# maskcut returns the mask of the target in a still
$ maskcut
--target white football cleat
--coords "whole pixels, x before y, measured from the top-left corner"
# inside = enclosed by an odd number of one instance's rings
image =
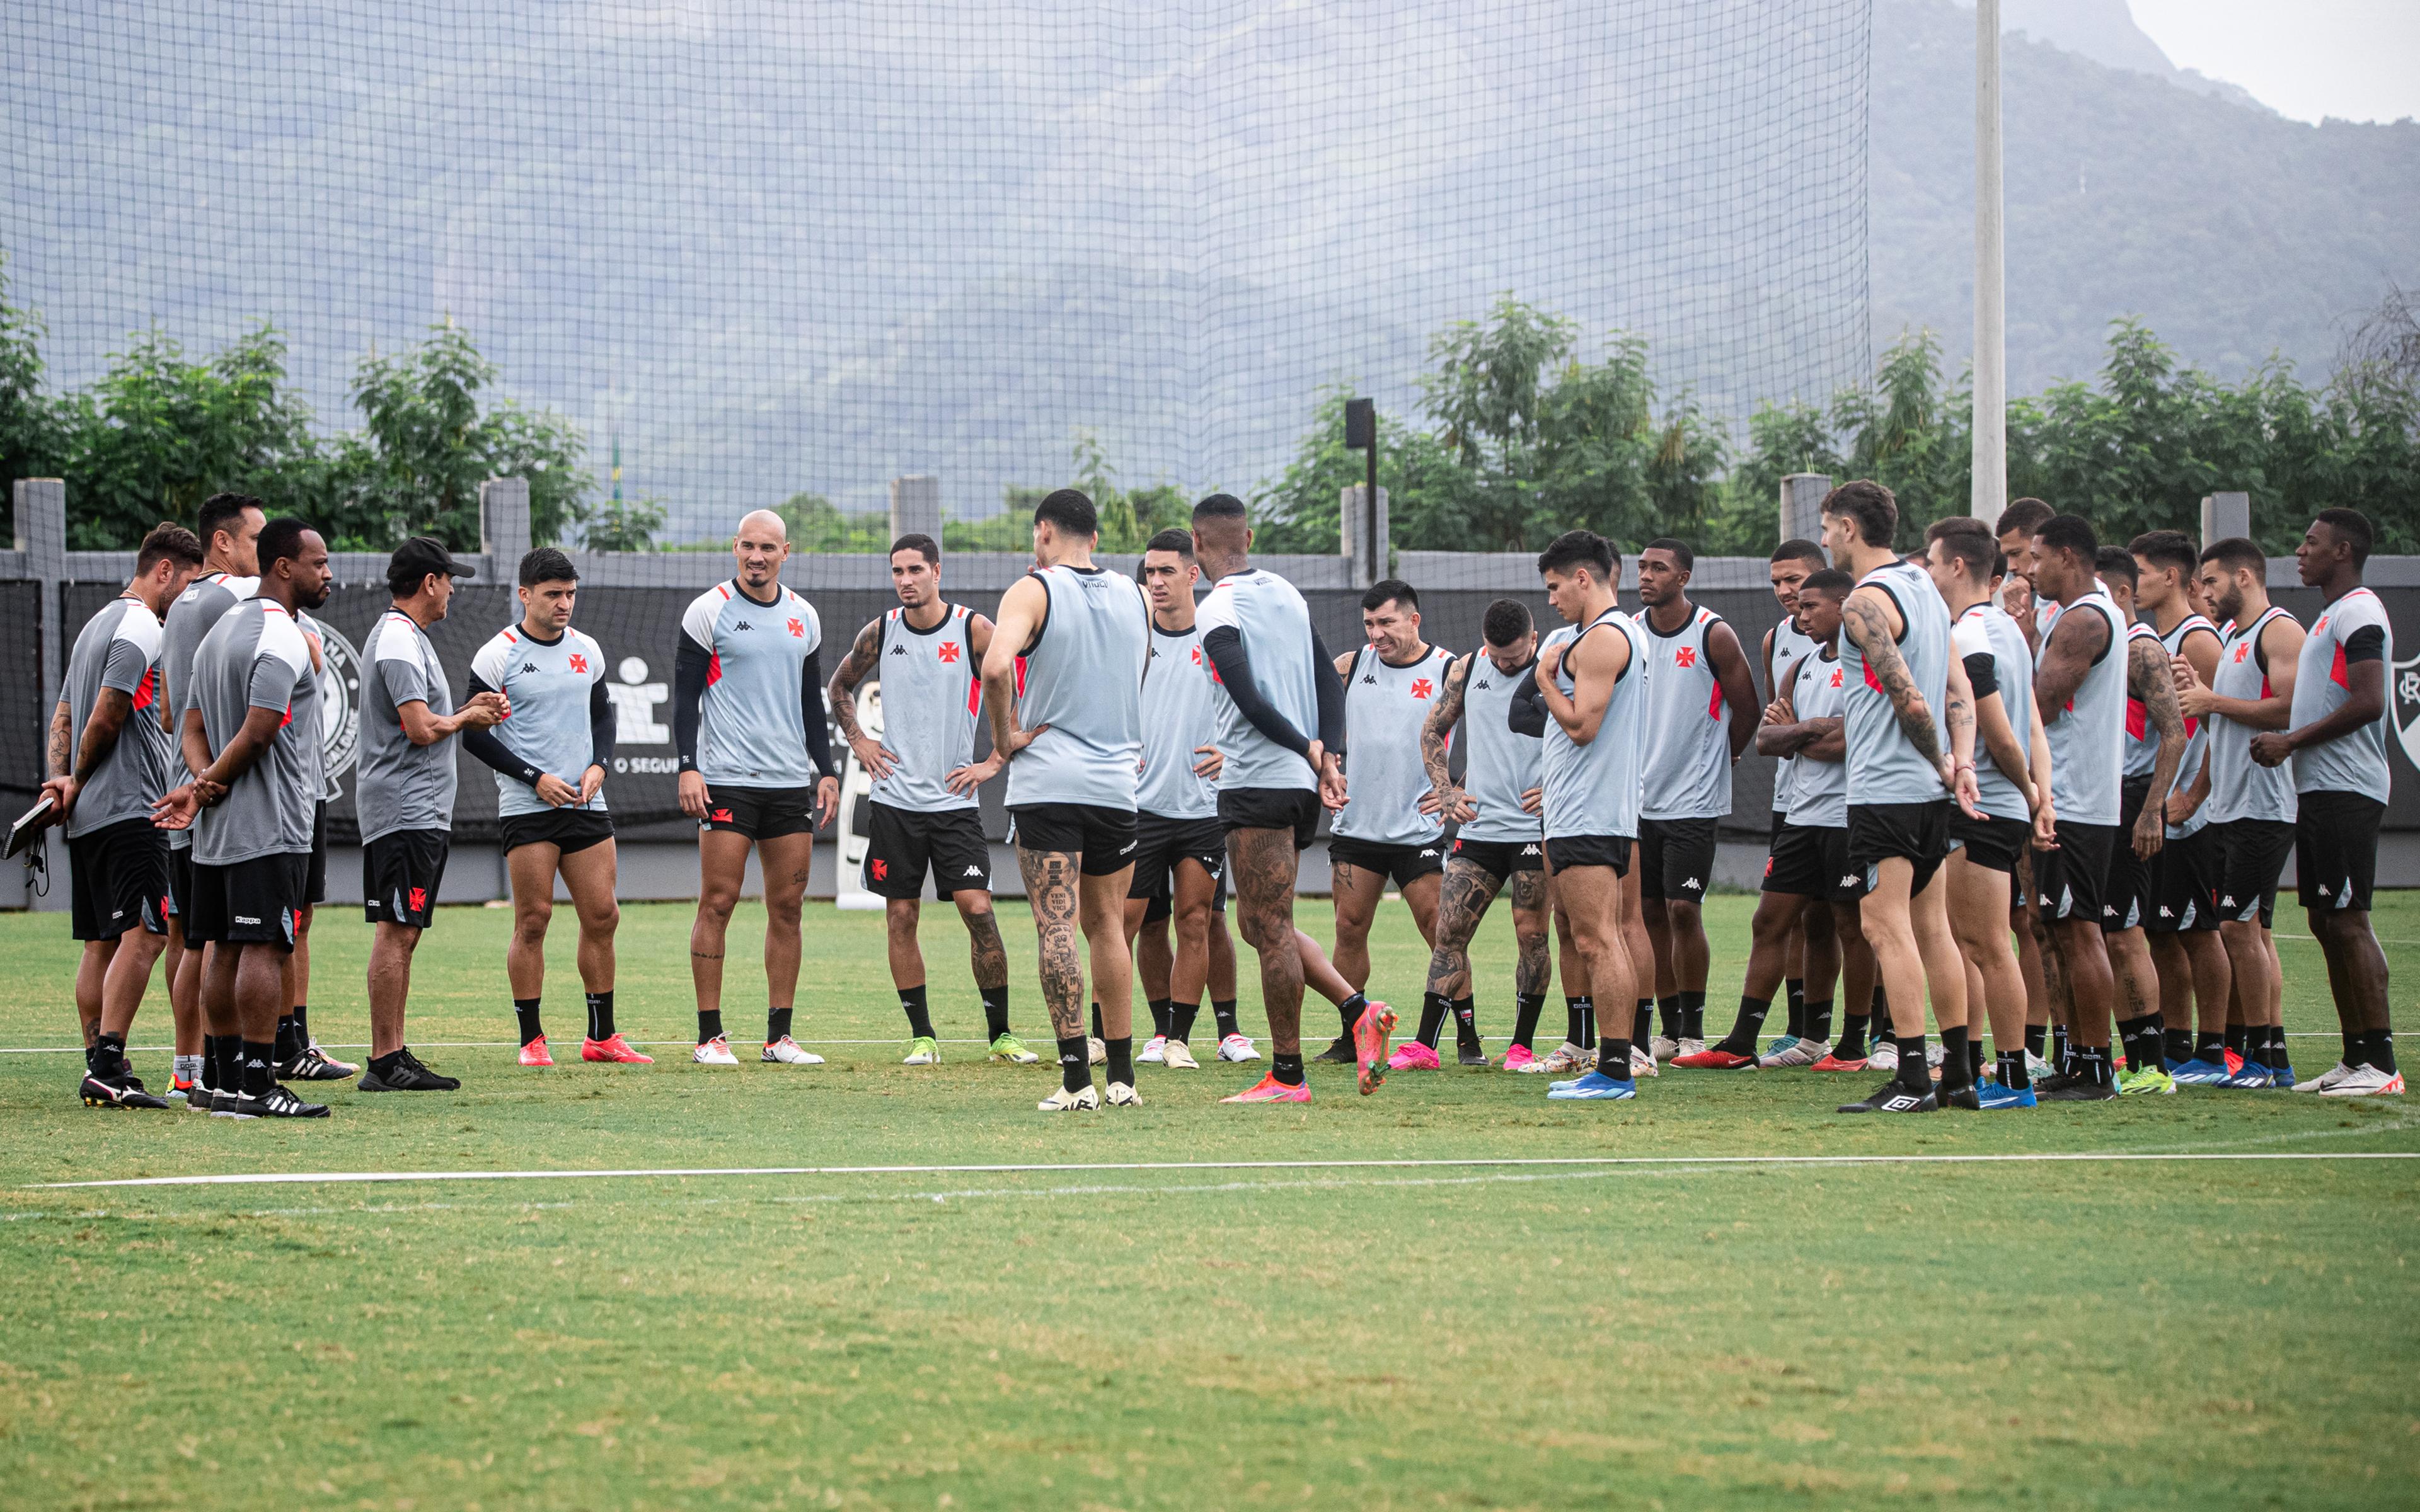
[[[1261,1058],[1254,1042],[1248,1037],[1238,1033],[1226,1036],[1219,1041],[1217,1053],[1218,1060],[1229,1062],[1244,1062],[1256,1061]]]
[[[2405,1094],[2405,1081],[2399,1071],[2390,1073],[2374,1066],[2366,1065],[2350,1068],[2347,1076],[2331,1087],[2324,1088],[2319,1095],[2329,1097],[2399,1095]]]
[[[1801,1038],[1792,1041],[1789,1045],[1777,1051],[1770,1052],[1760,1057],[1760,1065],[1768,1068],[1795,1068],[1814,1065],[1831,1052],[1830,1042]]]
[[[2323,1094],[2331,1091],[2355,1073],[2354,1069],[2340,1060],[2329,1071],[2317,1077],[2299,1080],[2290,1090],[2300,1092]]]
[[[1883,1038],[1873,1043],[1867,1061],[1868,1069],[1879,1072],[1897,1072],[1900,1059],[1897,1047],[1888,1038]]]
[[[1680,1041],[1659,1033],[1652,1036],[1648,1042],[1652,1056],[1658,1061],[1671,1058],[1680,1052]]]
[[[1169,1069],[1200,1069],[1200,1064],[1186,1041],[1170,1039],[1165,1044],[1161,1062]]]
[[[1541,1074],[1560,1075],[1567,1073],[1576,1076],[1593,1068],[1593,1053],[1566,1041],[1536,1063],[1536,1072]],[[1637,1058],[1634,1045],[1634,1066]]]
[[[692,1053],[692,1062],[701,1065],[722,1066],[735,1066],[738,1063],[731,1052],[726,1037],[718,1036],[695,1046]]]
[[[1707,1042],[1700,1037],[1683,1037],[1678,1041],[1675,1056],[1668,1058],[1676,1058],[1680,1057],[1704,1055],[1707,1050]]]
[[[1642,1050],[1634,1042],[1631,1051],[1631,1067],[1634,1080],[1638,1076],[1655,1077],[1660,1075],[1660,1069],[1654,1057]]]
[[[1109,1082],[1107,1087],[1106,1101],[1108,1105],[1118,1107],[1133,1107],[1140,1105],[1140,1099],[1134,1087],[1125,1083]]]
[[[1070,1092],[1063,1086],[1037,1104],[1037,1110],[1046,1112],[1098,1110],[1101,1104],[1097,1091],[1090,1083],[1079,1090]]]
[[[1105,1064],[1107,1057],[1106,1044],[1103,1039],[1096,1037],[1087,1037],[1089,1063],[1095,1066]]]
[[[804,1066],[825,1064],[825,1057],[803,1049],[789,1036],[785,1035],[779,1040],[764,1045],[760,1057],[763,1062]]]
[[[1164,1064],[1164,1049],[1169,1041],[1165,1036],[1154,1035],[1136,1057],[1137,1063],[1149,1064]]]

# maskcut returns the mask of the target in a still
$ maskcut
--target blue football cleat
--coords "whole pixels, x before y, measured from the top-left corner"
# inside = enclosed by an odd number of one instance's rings
[[[2297,1075],[2290,1067],[2274,1069],[2271,1072],[2271,1086],[2277,1089],[2291,1089],[2297,1085]]]
[[[1565,1101],[1614,1101],[1634,1099],[1637,1094],[1636,1079],[1615,1079],[1597,1072],[1592,1072],[1576,1080],[1549,1088],[1549,1100]]]
[[[1984,1084],[1979,1089],[1980,1105],[1983,1110],[2016,1108],[2032,1108],[2040,1105],[2030,1084],[2023,1089],[2011,1089],[1996,1082]]]
[[[2171,1071],[2172,1078],[2178,1086],[2214,1086],[2222,1084],[2229,1073],[2222,1063],[2195,1058],[2175,1064]]]
[[[2274,1085],[2273,1074],[2269,1069],[2257,1062],[2246,1059],[2238,1072],[2226,1077],[2216,1085],[2226,1088],[2239,1089],[2267,1089]]]

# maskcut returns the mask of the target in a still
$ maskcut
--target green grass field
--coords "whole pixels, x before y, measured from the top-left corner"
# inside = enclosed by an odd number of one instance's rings
[[[2400,1103],[2198,1090],[2127,1103],[1881,1121],[1831,1114],[1869,1078],[1668,1073],[1629,1105],[1547,1104],[1538,1080],[1482,1071],[1398,1074],[1368,1101],[1326,1067],[1308,1108],[1218,1107],[1260,1068],[1143,1069],[1140,1110],[1047,1119],[1032,1111],[1056,1069],[985,1066],[965,1038],[939,1069],[903,1069],[876,917],[811,907],[799,1034],[831,1057],[821,1069],[690,1067],[685,907],[625,912],[619,1013],[633,1040],[671,1041],[653,1068],[515,1068],[500,910],[447,910],[420,952],[412,1040],[461,1093],[376,1098],[339,1087],[329,1122],[281,1124],[82,1109],[72,1052],[0,1057],[0,1507],[260,1505],[396,1508],[1847,1505],[2410,1506],[2420,1501],[2420,1165],[2349,1155],[2420,1152],[2420,1125]],[[63,915],[0,917],[0,1047],[73,1047],[72,952]],[[860,1173],[52,1189],[43,1183],[205,1173],[528,1170],[886,1166]],[[334,909],[320,923],[314,1026],[330,1044],[363,1041],[365,928]],[[2300,1066],[2321,1071],[2336,1053],[2317,947],[2282,941]],[[954,919],[927,913],[942,1033],[970,1038],[980,1022]],[[1373,988],[1415,1012],[1425,956],[1401,906],[1387,907]],[[1751,901],[1716,898],[1713,1023],[1728,1024]],[[1481,949],[1482,1027],[1500,1035],[1509,1015],[1510,925],[1492,919]],[[1006,906],[1017,1026],[1046,1043],[1026,915]],[[2400,983],[2420,973],[2420,897],[2394,894],[2377,917]],[[559,916],[551,1029],[575,1055],[581,1019],[566,913]],[[733,928],[733,1038],[756,1031],[752,908]],[[1730,1156],[2020,1156],[1996,1163],[1777,1165]],[[1576,1166],[1353,1166],[1344,1161],[1583,1159]],[[2288,1157],[2152,1162],[2037,1158],[2113,1152]],[[134,1038],[162,1045],[168,1013],[156,990]]]

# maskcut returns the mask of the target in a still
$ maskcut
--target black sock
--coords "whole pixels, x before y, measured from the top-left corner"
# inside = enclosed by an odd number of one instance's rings
[[[2024,1031],[2024,1049],[2038,1059],[2043,1056],[2047,1039],[2048,1026],[2028,1024]]]
[[[1106,1081],[1131,1086],[1135,1083],[1132,1059],[1133,1041],[1130,1034],[1125,1037],[1106,1039],[1107,1058],[1106,1063]]]
[[[1806,1038],[1806,1001],[1803,979],[1786,979],[1784,983],[1787,1019],[1784,1032],[1791,1037]]]
[[[205,1033],[202,1038],[202,1066],[195,1082],[203,1090],[215,1091],[218,1088],[219,1057],[217,1037]]]
[[[1584,1046],[1589,1042],[1581,1038],[1585,1032],[1585,1020],[1590,1007],[1590,999],[1586,995],[1567,995],[1566,1000],[1567,1021],[1566,1042],[1575,1046]]]
[[[2224,1030],[2222,1041],[2224,1050],[2240,1057],[2244,1056],[2249,1033],[2249,1026],[2230,1024]],[[2348,1056],[2352,1053],[2350,1039],[2345,1049]]]
[[[1771,1004],[1770,999],[1755,999],[1743,995],[1732,1029],[1717,1047],[1736,1055],[1751,1056],[1755,1055],[1764,1023],[1769,1013]]]
[[[1271,1075],[1274,1080],[1284,1086],[1302,1086],[1305,1080],[1304,1062],[1301,1053],[1285,1054],[1273,1052]]]
[[[307,1049],[311,1041],[308,1021],[308,1007],[304,1004],[297,1004],[292,1008],[290,1016],[302,1048]]]
[[[1969,1058],[1970,1039],[1968,1029],[1962,1026],[1942,1028],[1940,1036],[1944,1049],[1941,1088],[1946,1091],[1972,1086],[1974,1079],[1973,1064]]]
[[[1701,990],[1682,992],[1679,995],[1679,1008],[1683,1038],[1700,1040],[1704,1038],[1704,1007],[1706,993]]]
[[[1199,1012],[1200,1004],[1171,1001],[1169,1006],[1169,1021],[1168,1037],[1180,1043],[1187,1042]]]
[[[2291,1070],[2289,1053],[2282,1026],[2271,1026],[2268,1031],[2268,1046],[2263,1057],[2263,1063],[2273,1071]],[[2391,1063],[2393,1055],[2391,1043],[2384,1033],[2377,1035],[2377,1052],[2384,1055],[2390,1063],[2385,1069],[2392,1071]]]
[[[2343,1063],[2349,1067],[2357,1067],[2365,1063],[2362,1058],[2366,1047],[2366,1032],[2340,1031],[2343,1045],[2342,1057]],[[2257,1044],[2257,1039],[2247,1029],[2247,1038]]]
[[[306,1041],[299,1041],[291,1014],[278,1017],[274,1034],[274,1052],[281,1065],[301,1055]]]
[[[1857,1060],[1868,1057],[1867,1038],[1869,1022],[1869,1015],[1848,1011],[1842,1015],[1842,1030],[1840,1039],[1833,1054],[1840,1060]]]
[[[129,1071],[125,1057],[125,1035],[103,1032],[97,1035],[95,1042],[88,1054],[88,1069],[97,1078],[113,1079],[126,1075]]]
[[[541,998],[534,997],[527,999],[513,998],[514,1010],[518,1022],[520,1043],[525,1046],[543,1036],[540,1014]]]
[[[1967,1062],[1970,1083],[1979,1083],[1981,1079],[1984,1052],[1981,1039],[1974,1035],[1970,1028],[1967,1043]]]
[[[1516,994],[1516,1018],[1512,1043],[1525,1049],[1530,1050],[1544,1000],[1544,995]]]
[[[1214,1025],[1221,1041],[1228,1037],[1240,1034],[1236,999],[1220,1000],[1213,999]]]
[[[768,1026],[766,1042],[769,1044],[790,1037],[792,1030],[793,1007],[768,1007],[767,1020]]]
[[[613,991],[608,990],[601,993],[587,993],[585,998],[588,1018],[587,1038],[597,1041],[610,1040],[617,1031],[614,1024]]]
[[[1910,1036],[1893,1034],[1891,1038],[1899,1053],[1899,1067],[1896,1076],[1902,1087],[1923,1091],[1931,1091],[1933,1085],[1928,1062],[1926,1035],[1920,1033]]]
[[[1056,1041],[1063,1075],[1063,1088],[1071,1092],[1082,1090],[1091,1086],[1089,1047],[1086,1037],[1080,1035],[1071,1038],[1060,1038]]]
[[[274,1044],[271,1042],[240,1041],[241,1071],[241,1089],[247,1097],[264,1096],[275,1088],[273,1066]]]
[[[1458,1051],[1476,1051],[1481,1043],[1475,1022],[1475,999],[1469,995],[1452,1000],[1451,1008],[1455,1023]]]
[[[1170,1036],[1171,999],[1165,997],[1147,999],[1147,1006],[1153,1024],[1155,1036],[1164,1038]]]
[[[2067,1025],[2055,1024],[2049,1027],[2052,1048],[2050,1062],[2058,1072],[2073,1074],[2073,1047]]]
[[[2222,1064],[2225,1048],[2225,1035],[2220,1032],[2202,1031],[2195,1034],[2190,1058],[2205,1061],[2211,1064]]]
[[[2108,1046],[2073,1046],[2077,1066],[2077,1073],[2098,1086],[2111,1086],[2114,1080],[2114,1073]]]
[[[1439,993],[1424,992],[1422,1009],[1416,1040],[1433,1051],[1437,1046],[1444,1024],[1452,1008],[1451,1000]]]
[[[1806,1004],[1802,1037],[1816,1043],[1829,1042],[1833,1026],[1833,1002],[1828,999],[1809,1001]]]
[[[1680,1037],[1680,1000],[1677,995],[1672,996],[1658,996],[1652,1000],[1660,1034],[1665,1038],[1676,1040]]]
[[[920,984],[913,987],[897,989],[899,1005],[908,1021],[911,1038],[935,1038],[935,1032],[930,1020],[926,986]]]
[[[240,1092],[242,1087],[241,1067],[241,1043],[239,1037],[219,1037],[216,1041],[217,1090],[229,1093]]]
[[[2179,1064],[2192,1058],[2194,1044],[2194,1030],[2167,1026],[2164,1031],[2163,1056],[2166,1061]]]
[[[2164,1057],[2164,1030],[2162,1016],[2154,1012],[2133,1021],[2133,1032],[2123,1041],[2130,1071],[2161,1070]]]
[[[698,1013],[698,1025],[697,1042],[703,1044],[723,1036],[723,1027],[720,1010],[711,1011],[702,1011]]]
[[[2368,1065],[2389,1075],[2397,1074],[2397,1069],[2390,1028],[2372,1031],[2368,1034]],[[2275,1065],[2281,1067],[2286,1064],[2283,1055],[2284,1046],[2282,1029],[2273,1030],[2280,1057]]]
[[[2022,1050],[2014,1051],[1999,1051],[1996,1057],[1997,1078],[2002,1087],[2010,1090],[2024,1090],[2031,1086],[2024,1054]]]
[[[1091,1004],[1091,1026],[1092,1038],[1106,1040],[1102,1009],[1097,1001]]]
[[[985,1021],[986,1038],[994,1041],[1010,1032],[1009,1016],[1009,989],[1005,983],[995,987],[978,987]]]
[[[1600,1038],[1597,1048],[1596,1068],[1600,1073],[1616,1080],[1633,1080],[1631,1043],[1629,1040],[1605,1036]]]
[[[1342,1026],[1342,1037],[1348,1040],[1352,1037],[1359,1018],[1368,1006],[1366,995],[1357,991],[1338,1006]]]

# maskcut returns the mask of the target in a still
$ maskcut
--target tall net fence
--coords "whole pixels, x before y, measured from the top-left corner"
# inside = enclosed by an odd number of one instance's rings
[[[14,296],[45,315],[54,380],[87,382],[140,327],[206,348],[267,319],[287,337],[293,377],[324,428],[344,425],[354,366],[450,316],[501,368],[503,391],[578,421],[598,463],[617,448],[627,492],[665,501],[675,538],[719,532],[736,511],[812,492],[848,511],[877,507],[892,476],[934,474],[954,516],[990,515],[1012,488],[1066,482],[1075,439],[1088,432],[1125,481],[1245,491],[1286,466],[1326,388],[1346,384],[1416,417],[1431,336],[1505,293],[1575,321],[1585,357],[1620,331],[1645,337],[1655,379],[1734,425],[1761,400],[1825,396],[1867,368],[1865,136],[1869,0],[1405,0],[1381,5],[1178,0],[589,3],[16,0],[0,24],[0,176]]]

